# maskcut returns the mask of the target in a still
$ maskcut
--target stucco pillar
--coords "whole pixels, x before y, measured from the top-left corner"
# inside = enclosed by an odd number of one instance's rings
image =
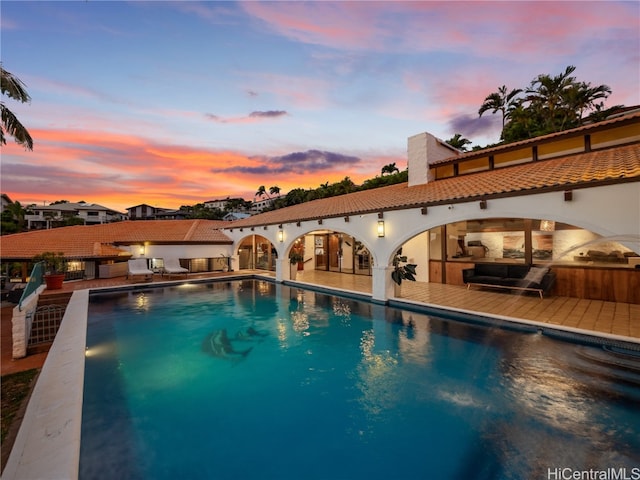
[[[284,258],[277,258],[275,263],[276,267],[276,274],[275,278],[277,282],[281,282],[285,280],[290,280],[290,264],[288,256]]]
[[[230,258],[230,264],[229,266],[230,270],[234,270],[235,271],[239,270],[239,255],[231,255]]]
[[[376,301],[386,302],[389,298],[393,296],[394,287],[391,277],[392,266],[372,266],[372,299]]]
[[[19,305],[14,308],[12,314],[12,359],[24,358],[27,354],[27,346],[31,331],[32,325],[40,294],[45,290],[46,285],[41,285]]]

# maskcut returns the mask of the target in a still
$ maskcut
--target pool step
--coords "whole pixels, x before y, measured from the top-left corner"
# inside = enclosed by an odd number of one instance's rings
[[[581,381],[590,384],[594,390],[600,390],[606,393],[614,393],[631,400],[640,402],[640,355],[634,351],[625,352],[621,350],[617,351],[587,347],[578,347],[576,351],[575,361],[571,363],[570,368],[572,372],[580,376]]]

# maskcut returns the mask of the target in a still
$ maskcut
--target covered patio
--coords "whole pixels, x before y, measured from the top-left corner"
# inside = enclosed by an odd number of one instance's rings
[[[421,304],[452,311],[476,313],[483,316],[507,317],[528,322],[533,322],[599,334],[622,336],[640,342],[640,308],[638,304],[581,299],[572,297],[554,296],[541,299],[536,295],[511,294],[497,291],[479,290],[470,290],[462,286],[433,283],[404,281],[401,287],[401,297],[397,300]],[[371,295],[371,277],[313,270],[298,273],[296,283],[323,286],[339,291],[353,292]]]

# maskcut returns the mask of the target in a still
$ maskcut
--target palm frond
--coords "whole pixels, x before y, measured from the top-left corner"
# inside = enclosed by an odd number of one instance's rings
[[[0,66],[0,86],[3,95],[7,95],[8,97],[21,102],[24,103],[30,102],[31,98],[27,92],[25,84],[19,79],[9,72]]]
[[[20,122],[14,114],[3,104],[0,104],[2,128],[2,134],[0,138],[0,144],[6,144],[6,139],[4,134],[5,130],[8,135],[13,136],[15,140],[19,145],[23,145],[27,150],[33,150],[33,140],[28,131]]]

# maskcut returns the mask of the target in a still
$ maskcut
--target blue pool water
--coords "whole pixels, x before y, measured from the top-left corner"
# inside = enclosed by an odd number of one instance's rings
[[[548,478],[549,469],[626,469],[640,468],[640,361],[632,356],[583,345],[557,341],[541,335],[509,331],[409,312],[256,280],[94,294],[90,299],[80,467],[82,479],[497,479]]]

